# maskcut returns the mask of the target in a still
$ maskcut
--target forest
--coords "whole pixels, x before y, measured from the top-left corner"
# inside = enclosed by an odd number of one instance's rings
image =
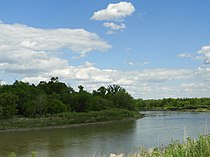
[[[167,98],[156,100],[149,99],[149,100],[138,99],[134,99],[124,88],[118,85],[110,85],[107,87],[102,86],[95,90],[91,93],[86,91],[82,85],[78,86],[78,93],[72,87],[67,85],[64,83],[59,81],[58,77],[52,77],[50,81],[46,82],[42,81],[37,85],[31,84],[24,82],[16,80],[12,85],[7,84],[5,85],[0,85],[0,118],[6,119],[14,116],[29,117],[31,118],[44,117],[61,113],[86,113],[92,111],[97,111],[117,109],[123,109],[131,111],[152,110],[182,110],[186,111],[195,110],[202,111],[206,110],[210,110],[210,98]]]
[[[162,99],[155,100],[151,99],[147,100],[140,99],[136,99],[135,102],[136,107],[140,110],[164,110],[181,111],[209,111],[210,109],[210,98],[166,98]]]
[[[45,117],[51,115],[67,112],[83,112],[96,111],[116,109],[136,110],[136,109],[133,97],[123,88],[118,85],[111,85],[106,88],[102,86],[95,90],[91,93],[87,92],[82,85],[78,86],[78,93],[73,88],[58,80],[58,77],[52,77],[49,82],[42,81],[37,85],[31,84],[16,80],[12,85],[0,85],[0,118],[9,118],[14,116],[31,117],[35,118],[38,117]]]

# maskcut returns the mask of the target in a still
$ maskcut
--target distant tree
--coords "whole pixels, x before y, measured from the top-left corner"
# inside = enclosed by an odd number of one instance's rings
[[[17,96],[14,95],[9,93],[3,93],[1,94],[0,95],[0,114],[1,114],[0,116],[4,118],[7,118],[11,117],[17,113],[16,105],[17,107],[16,103],[18,99]]]
[[[52,77],[51,80],[51,82],[58,82],[59,78],[57,77]]]
[[[67,107],[66,104],[64,104],[61,100],[57,99],[54,95],[50,95],[49,97],[48,95],[47,111],[47,113],[51,114],[55,114],[65,112],[67,111]]]
[[[47,112],[47,103],[48,105],[47,97],[46,93],[40,93],[38,94],[31,99],[25,102],[23,106],[24,106],[24,115],[27,117],[39,117],[44,116]]]
[[[39,88],[43,90],[48,94],[62,94],[70,92],[71,89],[65,84],[66,83],[60,82],[58,81],[58,77],[52,77],[50,81],[47,83],[43,81],[40,82],[38,86]]]
[[[107,90],[104,86],[100,86],[102,87],[98,88],[97,92],[98,92],[100,96],[105,96],[105,95],[107,91]]]
[[[95,96],[97,97],[92,97],[89,101],[89,103],[88,110],[93,111],[99,111],[101,110],[110,109],[112,105],[112,102],[107,99],[104,98],[100,96]]]
[[[79,94],[80,93],[84,92],[84,87],[81,85],[78,86],[79,90]]]
[[[30,84],[26,82],[18,81],[17,82],[17,79],[11,87],[11,93],[17,96],[18,98],[17,104],[18,114],[23,115],[24,113],[23,104],[27,101],[31,99],[31,94],[35,88],[30,85]]]
[[[89,106],[87,105],[89,105],[89,101],[92,96],[92,95],[86,92],[81,92],[77,93],[74,97],[74,111],[79,112],[84,112],[88,111]]]
[[[123,109],[133,110],[135,109],[134,100],[132,96],[123,89],[124,90],[119,90],[114,97],[114,101],[113,99],[115,105],[119,108],[125,108]]]
[[[119,85],[114,85],[116,84],[112,85],[109,85],[107,88],[108,94],[115,95],[113,94],[117,94],[117,91],[118,93],[121,89],[122,90],[124,89]]]

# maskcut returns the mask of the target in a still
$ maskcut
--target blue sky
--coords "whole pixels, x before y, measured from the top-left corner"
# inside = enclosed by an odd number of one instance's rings
[[[184,97],[209,97],[210,89],[210,8],[210,0],[175,0],[171,1],[165,0],[134,0],[130,1],[108,0],[101,1],[95,0],[88,1],[76,0],[39,0],[33,1],[23,0],[19,1],[7,0],[0,0],[0,77],[1,83],[13,83],[16,79],[32,83],[37,83],[42,80],[49,80],[49,78],[56,75],[62,80],[75,88],[82,83],[88,91],[96,89],[101,86],[107,86],[111,84],[119,84],[125,88],[136,98],[143,98]]]

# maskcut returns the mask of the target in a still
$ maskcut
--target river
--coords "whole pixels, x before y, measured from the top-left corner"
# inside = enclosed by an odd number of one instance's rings
[[[120,153],[122,152],[127,153],[136,152],[141,147],[147,148],[156,147],[160,147],[169,143],[173,140],[183,141],[183,138],[189,136],[195,139],[199,135],[207,134],[210,130],[210,113],[204,112],[200,112],[196,113],[190,112],[154,111],[147,111],[144,118],[127,122],[93,125],[77,127],[52,129],[36,130],[27,131],[5,132],[0,132],[0,156],[6,157],[9,152],[16,152],[17,157],[29,157],[32,152],[36,152],[38,157],[46,157],[50,156],[57,157],[74,157],[93,156],[98,157],[100,153],[101,156],[111,153]]]

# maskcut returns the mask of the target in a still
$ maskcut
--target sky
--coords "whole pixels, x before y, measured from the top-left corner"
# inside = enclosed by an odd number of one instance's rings
[[[44,0],[38,0],[34,1],[22,0],[17,1],[11,0],[0,0],[0,84],[11,84],[16,80],[37,84],[41,81],[49,81],[51,77],[57,76],[62,81],[76,89],[79,85],[83,85],[87,91],[97,90],[100,86],[106,86],[114,84],[118,84],[127,90],[134,98],[153,99],[167,98],[169,97],[178,98],[193,97],[210,97],[210,0],[204,0],[130,0],[125,1],[113,0]]]

